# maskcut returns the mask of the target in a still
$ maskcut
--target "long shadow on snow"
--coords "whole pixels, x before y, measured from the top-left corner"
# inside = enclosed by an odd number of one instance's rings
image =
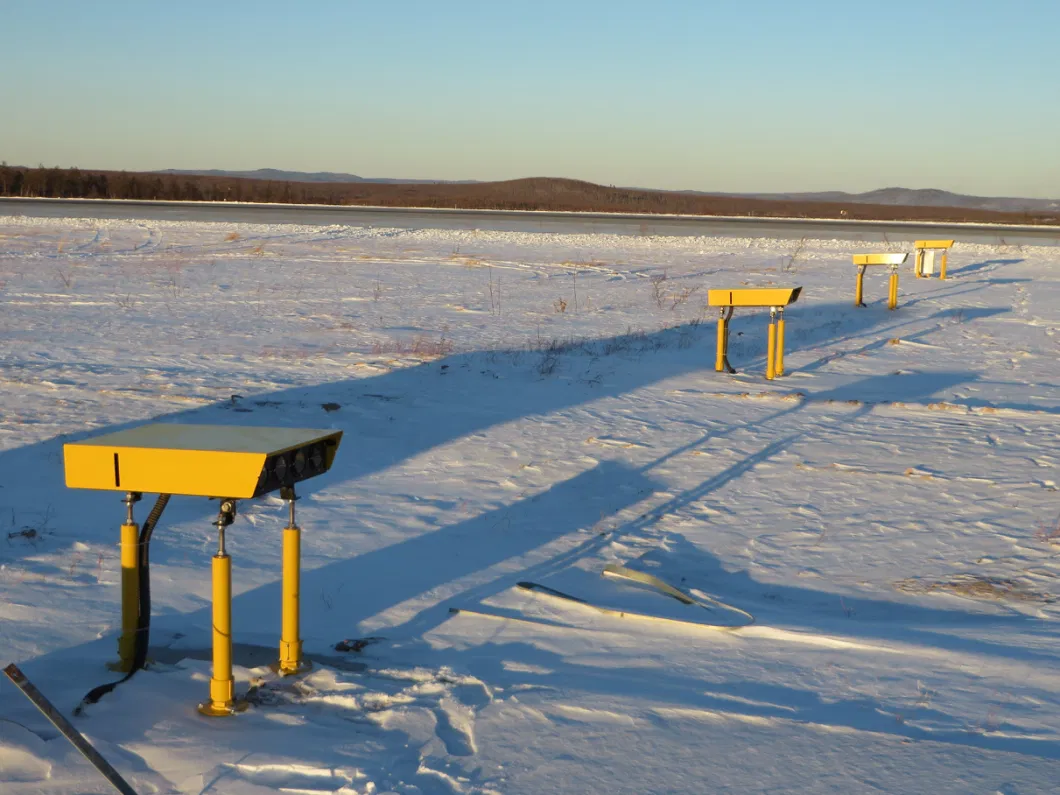
[[[341,428],[346,436],[332,471],[307,484],[306,491],[361,478],[442,445],[525,417],[544,416],[595,400],[623,394],[706,367],[712,329],[684,325],[650,334],[631,334],[580,343],[559,344],[550,350],[479,352],[456,355],[379,375],[255,394],[234,384],[233,392],[243,395],[211,405],[153,417],[161,422]],[[143,424],[139,421],[91,429],[0,452],[0,482],[7,505],[18,518],[14,533],[24,522],[44,529],[31,539],[19,536],[0,541],[0,562],[52,551],[62,537],[111,539],[123,515],[116,493],[81,492],[69,500],[76,510],[55,503],[55,492],[63,488],[62,444]],[[208,503],[177,498],[171,504],[156,539],[164,548],[164,523],[178,516],[204,516],[213,508]],[[78,527],[76,533],[62,533],[61,527]]]
[[[906,625],[950,627],[961,623],[981,626],[1010,625],[1015,621],[1031,624],[1033,619],[1010,616],[988,616],[951,609],[936,609],[908,603],[857,597],[858,610],[873,620],[871,624],[836,619],[843,596],[812,589],[759,583],[746,572],[727,572],[716,558],[684,541],[687,548],[687,573],[689,581],[708,582],[712,591],[757,602],[769,612],[787,613],[779,604],[811,609],[813,631],[838,631],[850,635],[896,640],[909,633]],[[674,514],[716,492],[817,429],[824,430],[834,422],[824,419],[814,427],[779,438],[695,487],[680,494],[609,533],[607,543],[627,535],[648,531],[663,516]],[[860,383],[817,394],[815,402],[841,402],[881,391],[887,384],[901,383],[901,399],[910,400],[925,397],[936,391],[976,380],[975,374],[964,372],[941,372],[889,377],[870,377]],[[706,435],[668,453],[640,470],[616,468],[607,473],[612,490],[622,493],[643,492],[650,485],[643,480],[653,468],[687,451],[719,443],[734,431],[776,422],[778,426],[810,404],[781,410],[766,418],[732,425]],[[590,538],[584,548],[511,573],[501,573],[487,582],[468,587],[459,594],[462,602],[485,599],[514,585],[519,580],[545,577],[571,565],[575,560],[593,552],[602,542]],[[942,632],[919,630],[922,640],[948,650],[1007,656],[1013,650],[991,642],[954,638]],[[445,600],[426,608],[402,626],[387,631],[400,637],[422,635],[447,618],[450,601]],[[872,411],[870,406],[864,406],[838,420],[846,427]],[[806,613],[778,615],[784,622],[806,627]],[[1055,656],[1021,651],[1026,656],[1056,662]],[[523,502],[504,510],[514,516],[526,508]],[[897,628],[887,622],[897,620],[903,623]],[[673,535],[668,535],[667,545],[674,546]],[[536,519],[527,516],[524,521],[532,525]],[[568,492],[555,488],[547,494]]]
[[[321,425],[320,419],[349,433],[339,464],[327,478],[332,484],[363,476],[435,446],[520,417],[545,414],[601,397],[620,394],[708,364],[713,346],[704,346],[705,333],[682,329],[646,336],[641,351],[684,346],[680,336],[691,333],[698,352],[675,357],[637,357],[635,367],[605,369],[578,382],[567,376],[565,391],[550,378],[512,377],[483,354],[462,355],[381,376],[287,390],[165,416],[169,421]],[[515,581],[558,570],[591,553],[608,539],[590,532],[541,562],[484,576],[476,582],[473,575],[568,535],[588,530],[599,519],[634,504],[653,488],[645,472],[606,463],[526,500],[455,525],[307,573],[307,591],[324,584],[353,583],[343,599],[351,629],[358,620],[465,577],[470,581],[394,630],[418,635],[445,620],[451,599],[483,598],[511,586]],[[717,558],[688,544],[687,559],[699,576],[711,572],[710,590],[727,596],[760,593],[766,601],[835,606],[839,595],[806,589],[763,585],[744,573],[727,574]],[[49,489],[61,482],[61,444],[77,436],[58,438],[0,454],[0,471],[13,487],[47,478]],[[707,496],[792,444],[800,433],[778,440],[660,508],[617,530],[617,534],[645,529],[657,518]],[[783,688],[767,693],[760,686],[741,683],[731,692],[754,693],[757,700],[787,700],[790,706],[820,703],[816,695]],[[103,532],[112,532],[115,495],[82,495],[77,513],[97,511]],[[850,309],[838,329],[849,335],[864,333],[892,317]],[[651,679],[653,688],[670,689],[685,703],[703,688],[701,681],[670,676]],[[952,624],[956,612],[901,605],[901,615],[910,622]],[[992,653],[992,644],[957,639],[937,633],[924,633],[924,639],[948,648]],[[602,693],[628,690],[625,677],[593,670],[587,678]],[[278,604],[278,583],[243,594],[237,600],[237,627],[239,607],[264,599]],[[878,622],[865,629],[858,620],[844,623],[844,634],[887,638],[892,635]],[[973,374],[934,374],[923,384],[926,390],[974,379]],[[433,571],[402,582],[406,562],[426,559],[438,564]],[[34,661],[43,664],[51,657],[59,679],[73,650],[64,650]],[[858,600],[860,611],[894,611],[894,603]],[[960,743],[1000,748],[1001,738],[961,737]],[[846,386],[831,397],[826,391],[813,396],[820,401],[863,393]],[[628,340],[614,339],[612,356],[633,353]],[[499,664],[476,654],[467,656],[469,667]],[[81,694],[84,683],[75,682],[64,688],[73,699]],[[343,405],[337,414],[322,415],[323,402]],[[693,442],[682,449],[708,443],[728,433],[724,431]],[[185,621],[209,620],[206,610],[184,616]],[[539,655],[544,652],[520,643],[522,654]],[[647,679],[639,669],[629,674],[642,684]],[[306,616],[307,635],[313,632],[312,613]],[[984,624],[1011,620],[983,617]],[[1039,744],[1027,741],[1022,741],[1034,753]],[[610,361],[605,355],[585,362]],[[837,714],[838,724],[853,725]],[[555,664],[557,681],[564,668]],[[698,695],[709,708],[708,695]],[[800,627],[808,622],[800,612]]]
[[[902,306],[896,311],[886,310],[886,299],[869,302],[866,308],[855,308],[851,302],[796,303],[785,311],[786,323],[785,352],[789,354],[815,350],[822,345],[836,346],[859,341],[871,335],[871,341],[849,350],[831,353],[808,364],[788,365],[788,371],[806,372],[817,370],[840,356],[859,354],[881,347],[897,335],[912,340],[913,335],[904,333],[905,329],[935,321],[935,326],[915,332],[917,338],[935,333],[944,322],[952,322],[958,309],[943,308],[928,316],[921,316],[902,311]],[[768,311],[754,311],[735,315],[730,322],[729,359],[739,372],[755,375],[763,371],[765,363]],[[963,310],[963,319],[968,322],[1009,312],[1007,307],[986,308],[973,307]],[[927,299],[913,299],[909,305]]]
[[[333,482],[359,477],[438,444],[514,418],[557,410],[599,396],[620,393],[698,366],[700,355],[685,353],[678,356],[638,356],[636,368],[624,367],[625,360],[578,391],[568,379],[568,392],[551,379],[525,378],[498,379],[486,355],[456,357],[375,378],[285,391],[175,415],[167,418],[203,422],[226,420],[247,424],[259,414],[273,417],[257,424],[288,424],[304,415],[318,416],[324,399],[367,400],[369,404],[338,424],[351,435],[335,472],[325,477]],[[592,525],[641,499],[651,488],[646,472],[626,471],[614,464],[605,464],[537,496],[437,531],[306,573],[303,594],[332,594],[335,600],[348,583],[356,598],[344,608],[344,620],[352,630],[359,621],[467,577],[466,595],[484,595],[511,586],[522,573],[505,576],[503,571],[476,579],[474,575]],[[967,372],[924,376],[876,377],[834,392],[816,393],[816,400],[844,400],[876,390],[872,384],[901,385],[901,398],[907,399],[976,378]],[[678,500],[684,504],[710,493],[792,443],[798,435],[780,440]],[[242,615],[262,600],[278,605],[280,588],[276,582],[241,595],[236,601],[237,625],[247,631],[262,630]],[[681,348],[680,339],[696,330],[680,329],[635,339],[649,349]],[[95,502],[103,532],[111,532],[116,495],[83,494],[84,502]],[[418,631],[445,618],[442,600],[413,621]],[[307,611],[306,636],[321,633],[330,622]],[[718,438],[743,425],[736,425],[671,452],[665,459]],[[583,484],[607,482],[610,496],[600,503]],[[460,398],[485,391],[489,397],[500,396],[484,409]],[[51,448],[55,479],[59,480],[59,439],[29,448]],[[179,617],[208,627],[208,609]],[[619,338],[600,343],[628,353],[630,340]],[[195,516],[204,512],[203,501],[184,501]],[[583,358],[578,365],[608,362],[611,357]],[[406,575],[423,559],[432,561],[415,576]],[[400,436],[414,438],[412,446],[397,443]],[[13,454],[0,455],[0,463],[9,464]],[[587,553],[596,542],[590,537],[583,552]],[[802,407],[781,411],[778,417]]]
[[[646,677],[642,667],[633,670],[584,668],[577,677],[577,666],[548,651],[523,645],[510,643],[512,651],[485,655],[480,647],[472,654],[449,650],[437,654],[444,663],[466,666],[471,673],[496,683],[513,675],[502,663],[505,656],[536,666],[535,683],[545,687],[570,688],[575,677],[577,688],[613,697],[636,691],[639,699],[664,700],[679,708],[697,707],[742,715],[822,724],[970,747],[1002,750],[1049,758],[1060,757],[1060,749],[1051,741],[985,735],[982,726],[924,729],[910,725],[908,721],[946,722],[949,717],[925,704],[890,705],[866,698],[839,701],[825,700],[813,691],[749,682],[728,682],[715,686],[716,692],[703,692],[703,681],[656,670]],[[706,589],[756,612],[761,624],[778,624],[812,636],[818,633],[838,635],[853,639],[927,645],[964,655],[970,653],[1056,665],[1057,656],[975,639],[954,637],[950,632],[955,626],[1038,625],[1027,617],[991,616],[860,597],[853,601],[858,613],[837,618],[842,595],[819,590],[760,583],[744,571],[728,571],[716,557],[679,536],[668,533],[666,551],[656,550],[641,557],[638,562],[662,564],[669,578]],[[692,489],[614,531],[614,539],[647,529],[655,520],[706,497],[787,447],[804,434],[798,433],[775,441]],[[427,609],[401,629],[421,636],[445,619],[444,604]],[[933,373],[917,379],[928,393],[942,384],[951,385],[976,379],[972,373]],[[573,564],[576,554],[531,568],[508,580],[541,578]],[[497,592],[496,582],[485,588],[470,589],[464,599],[483,599]],[[831,395],[822,392],[820,399],[842,399],[847,387]],[[697,445],[717,440],[727,432],[705,436]],[[801,409],[779,411],[772,419],[780,419]],[[869,411],[860,409],[854,419]]]
[[[855,349],[830,354],[807,365],[800,365],[797,369],[803,372],[813,371],[842,356],[862,354],[881,347],[910,326],[934,321],[952,321],[960,311],[964,322],[1011,312],[1011,307],[974,307],[941,309],[929,316],[915,316],[906,311],[920,304],[977,293],[995,284],[1009,284],[1030,279],[959,279],[945,282],[916,280],[902,292],[898,310],[886,310],[886,297],[874,298],[871,290],[880,280],[869,285],[870,295],[866,307],[855,308],[852,302],[797,302],[785,311],[787,322],[786,352],[793,353],[813,349],[822,344],[838,345],[859,340],[872,333],[874,340]],[[766,350],[764,334],[768,313],[760,311],[751,313],[737,313],[730,324],[730,358],[739,370],[759,370],[763,368]],[[993,260],[951,271],[954,276],[1020,263],[1024,259]],[[928,336],[939,329],[920,329],[904,339]]]
[[[753,600],[785,622],[807,627],[805,612],[793,617],[783,605],[793,605],[799,610],[811,608],[813,631],[829,631],[862,637],[899,641],[915,634],[918,640],[953,651],[966,651],[998,656],[1011,656],[1016,650],[987,641],[962,639],[928,629],[910,630],[907,625],[948,628],[962,623],[985,627],[1020,622],[1036,628],[1041,622],[1022,616],[1000,616],[926,607],[910,603],[857,597],[857,609],[872,623],[836,619],[843,595],[812,589],[759,583],[746,572],[727,572],[718,559],[684,541],[687,554],[673,555],[674,559],[687,558],[690,564],[677,572],[691,581],[708,582],[710,591]],[[709,496],[816,430],[826,430],[834,421],[849,426],[872,410],[864,406],[836,421],[822,420],[817,426],[779,438],[712,477],[611,532],[609,542],[626,535],[648,531],[661,517],[673,514]],[[967,371],[868,377],[861,382],[816,394],[814,403],[843,402],[877,393],[886,398],[885,388],[900,383],[900,399],[913,400],[929,396],[936,391],[976,380],[976,375]],[[713,432],[670,452],[641,470],[613,470],[612,488],[625,492],[647,487],[642,478],[650,474],[651,469],[689,450],[721,442],[734,431],[777,421],[778,426],[811,403],[776,411],[772,416],[729,426],[722,431]],[[569,566],[580,554],[571,553],[464,590],[462,600],[485,599],[525,578],[543,577]],[[421,635],[445,619],[449,604],[444,602],[428,608],[392,633],[399,636]],[[1056,656],[1020,649],[1021,656],[1056,663]],[[667,545],[682,544],[668,535]],[[589,544],[583,554],[591,552],[599,544]],[[522,503],[508,510],[516,513]]]
[[[1049,759],[1060,759],[1060,747],[1055,740],[988,734],[983,725],[956,726],[925,729],[910,722],[941,724],[952,722],[952,717],[930,705],[874,699],[870,697],[835,699],[811,690],[748,680],[709,681],[684,675],[664,665],[627,667],[580,665],[537,644],[511,641],[483,644],[468,652],[451,650],[423,652],[434,657],[434,664],[455,667],[494,685],[520,684],[519,701],[535,707],[534,690],[568,692],[573,689],[599,695],[609,711],[626,696],[643,711],[656,714],[659,723],[668,721],[666,709],[676,710],[675,720],[696,720],[696,711],[702,710],[702,719],[713,722],[727,717],[777,720],[845,730],[849,729],[909,739],[929,741],[949,745],[1002,751]],[[515,672],[504,664],[513,660],[534,671],[517,681]],[[663,645],[675,642],[652,633],[646,640]],[[560,628],[559,632],[579,631],[591,637],[599,630]],[[740,655],[754,654],[753,647],[741,646]],[[716,646],[718,636],[713,634],[705,642]],[[995,731],[1005,732],[1004,721],[999,721]],[[984,708],[983,723],[989,718]],[[655,701],[656,706],[641,706]]]
[[[440,618],[448,610],[448,600],[469,590],[476,592],[496,591],[514,584],[530,562],[521,558],[542,558],[534,567],[551,566],[587,555],[610,539],[593,528],[615,514],[650,496],[659,487],[645,474],[616,462],[605,461],[536,495],[466,520],[302,573],[302,602],[311,608],[303,610],[303,635],[324,639],[335,624],[337,611],[342,625],[355,635],[358,623],[415,598],[432,603],[425,611]],[[275,614],[269,617],[267,626],[254,625],[261,603],[280,606],[280,582],[273,582],[237,596],[233,603],[234,624],[242,629],[275,634]],[[177,616],[176,626],[185,630],[188,623],[201,625],[203,642],[208,642],[208,608],[194,613]],[[409,632],[386,629],[385,634],[407,636]],[[164,619],[156,625],[162,631],[170,621]],[[318,596],[326,594],[330,605]],[[561,541],[553,551],[546,548]]]
[[[645,474],[618,463],[606,462],[524,500],[401,542],[304,572],[301,579],[302,634],[311,650],[323,647],[319,637],[335,643],[336,624],[342,627],[342,637],[357,634],[357,623],[417,597],[432,604],[414,618],[430,616],[435,625],[444,620],[451,600],[465,591],[496,592],[513,585],[527,568],[560,566],[590,554],[611,539],[593,529],[598,522],[646,498],[657,488]],[[90,686],[113,677],[100,663],[114,653],[113,636],[44,655],[22,666],[62,709],[75,705]],[[233,599],[234,638],[275,639],[280,601],[280,582],[274,582],[240,594]],[[178,629],[182,646],[210,645],[210,607],[190,613],[153,617],[152,641],[170,644]],[[150,670],[137,676],[135,687],[121,687],[88,713],[122,711],[145,698],[141,692],[152,676]],[[42,725],[32,706],[11,698],[0,713],[34,727]],[[158,716],[141,711],[128,725],[146,732]],[[389,637],[408,636],[408,628],[384,632]],[[331,604],[324,608],[317,594],[331,593]],[[556,549],[532,553],[557,541]],[[238,553],[232,551],[238,584]],[[202,576],[209,577],[205,559]],[[261,611],[263,603],[276,609]]]
[[[154,422],[331,427],[344,430],[344,442],[332,471],[308,484],[308,490],[362,478],[454,440],[470,436],[494,426],[533,416],[544,416],[602,398],[618,396],[696,370],[712,378],[715,341],[714,323],[674,327],[649,334],[634,333],[582,342],[561,343],[548,350],[463,353],[378,375],[257,394],[234,384],[232,399],[205,406],[156,416]],[[58,502],[54,494],[63,488],[62,444],[142,424],[138,421],[91,429],[0,452],[0,477],[6,510],[12,511],[11,538],[0,537],[0,562],[33,558],[79,540],[112,540],[123,515],[116,493],[84,491]],[[882,325],[888,335],[894,318],[888,313],[855,310],[845,302],[792,308],[793,352],[827,339],[856,337]],[[747,315],[734,318],[733,359],[741,369],[757,373],[766,348],[761,316]],[[164,523],[204,516],[213,508],[203,500],[172,500],[153,547],[158,555],[165,550]],[[59,572],[41,561],[29,562],[35,576],[48,577]],[[736,341],[737,333],[756,326],[746,341]],[[36,531],[33,538],[17,535],[23,528]],[[809,318],[795,315],[805,310]]]
[[[656,520],[706,497],[791,445],[805,433],[799,432],[777,440],[697,486],[604,536],[589,530],[599,519],[635,504],[653,489],[647,467],[637,471],[608,461],[541,494],[444,529],[306,573],[302,593],[324,586],[349,585],[339,606],[353,631],[358,620],[422,595],[447,584],[455,586],[387,635],[410,641],[394,652],[422,663],[422,655],[437,657],[495,682],[512,676],[499,657],[482,655],[482,650],[433,652],[416,638],[448,619],[448,607],[497,594],[522,579],[538,579],[564,569],[618,537],[648,531]],[[1034,741],[982,736],[959,731],[927,732],[875,714],[878,705],[866,699],[829,704],[812,692],[746,682],[726,684],[718,694],[703,693],[703,681],[661,672],[645,678],[643,671],[592,671],[579,678],[578,686],[591,691],[619,695],[628,692],[633,679],[658,698],[677,704],[891,733],[895,735],[1054,757],[1055,749]],[[763,584],[743,572],[727,572],[715,556],[683,540],[668,561],[681,560],[690,580],[725,598],[747,599],[743,604],[759,612],[761,623],[776,619],[802,630],[837,632],[835,609],[840,595],[807,589]],[[961,613],[859,598],[858,610],[888,616],[900,612],[904,624],[951,626]],[[546,680],[569,684],[573,666],[529,644],[512,644],[511,656],[534,662],[548,656]],[[851,637],[910,640],[910,628],[850,620],[842,622],[841,634]],[[919,629],[913,637],[955,651],[998,653],[1002,648]],[[238,596],[236,626],[240,626],[240,610],[263,600],[279,603],[278,584],[271,584]],[[971,373],[936,373],[919,381],[922,392],[975,379]],[[564,548],[542,554],[540,562],[515,560],[521,555],[578,532]],[[701,437],[659,460],[719,440],[744,424]],[[306,611],[306,635],[322,631],[331,618],[315,621],[313,611]],[[783,410],[753,424],[760,426],[802,410],[802,406]],[[753,699],[761,705],[735,707],[725,693]],[[967,617],[984,625],[1011,622],[1011,618]],[[208,610],[182,617],[182,621],[208,623]],[[841,399],[848,387],[831,395],[821,392],[819,399]],[[427,559],[433,564],[425,571],[407,565]],[[51,655],[56,665],[69,658],[69,650]],[[81,684],[66,687],[70,699],[80,694]],[[486,572],[506,560],[513,565]],[[919,710],[916,716],[927,719],[935,716]],[[45,657],[34,662],[50,668]]]
[[[415,642],[401,645],[399,654],[422,664],[424,657],[471,673],[493,685],[508,684],[516,675],[505,659],[534,667],[533,684],[543,688],[578,689],[616,699],[635,691],[638,701],[661,701],[667,706],[852,729],[968,747],[1006,751],[1048,758],[1060,756],[1055,742],[986,734],[982,726],[944,726],[953,718],[927,704],[891,704],[868,698],[832,700],[812,691],[749,681],[728,681],[710,684],[705,692],[704,681],[655,667],[647,677],[643,668],[627,669],[584,667],[531,643],[490,644],[467,650],[438,650],[416,640],[448,619],[450,599],[428,607],[403,625],[386,634]],[[812,648],[814,634],[838,635],[853,640],[923,644],[964,655],[971,653],[1055,664],[1057,657],[980,640],[955,637],[947,631],[957,626],[989,627],[1032,619],[980,615],[885,600],[856,598],[857,615],[839,618],[840,593],[762,583],[743,571],[728,571],[716,557],[678,535],[667,533],[667,549],[650,552],[638,560],[645,564],[660,563],[668,578],[706,589],[755,612],[761,625],[782,626],[805,634]],[[488,582],[463,590],[455,604],[467,606],[514,586],[521,579],[540,580],[560,573],[605,544],[647,531],[661,517],[681,510],[724,487],[805,435],[805,431],[780,438],[700,484],[608,534],[609,538],[587,538],[582,544],[534,566],[502,574]],[[903,386],[907,399],[928,394],[935,389],[976,379],[971,373],[933,373],[909,378]],[[615,469],[607,473],[613,487],[635,489],[648,468],[638,471]],[[694,447],[720,441],[735,427],[706,436],[661,458],[660,462]],[[782,419],[801,411],[801,407],[781,411],[755,425]],[[849,387],[818,395],[821,400],[842,400]],[[870,411],[864,407],[842,421],[848,424]],[[910,722],[933,723],[941,728],[923,729]],[[594,631],[560,626],[559,632]]]
[[[176,415],[182,420],[213,421],[219,412],[238,422],[250,425],[248,413],[238,409],[247,403],[260,407],[266,415],[284,407],[283,419],[290,421],[292,412],[318,415],[317,401],[325,397],[383,400],[383,413],[397,410],[387,398],[412,404],[395,426],[383,420],[376,405],[344,424],[349,437],[335,472],[320,480],[352,479],[396,463],[406,456],[512,418],[551,411],[603,394],[615,394],[687,369],[698,359],[693,353],[677,357],[685,366],[643,367],[644,361],[654,364],[674,357],[641,357],[635,369],[641,378],[589,388],[586,392],[565,391],[554,383],[522,379],[515,390],[505,390],[505,400],[485,411],[459,399],[471,390],[495,384],[488,370],[474,375],[465,372],[463,380],[474,382],[468,387],[452,388],[462,370],[483,364],[483,357],[457,357],[371,379],[297,390]],[[602,516],[612,514],[627,505],[603,506],[577,496],[572,502],[584,510],[574,512],[575,524],[564,521],[558,531],[527,532],[513,547],[491,543],[490,534],[518,514],[523,503],[505,507],[468,521],[345,561],[325,566],[308,574],[303,586],[304,593],[332,594],[348,582],[370,584],[382,573],[408,571],[401,560],[444,560],[447,549],[464,556],[453,568],[434,564],[429,578],[402,583],[396,575],[372,588],[357,588],[370,594],[349,617],[350,625],[424,592],[489,567],[506,558],[526,552],[574,530],[591,526]],[[901,399],[974,379],[974,374],[948,374],[864,379],[861,390],[851,385],[834,394],[825,391],[814,396],[817,400],[847,400],[879,382],[890,387],[902,382]],[[84,494],[79,502],[94,502],[100,517],[115,513],[115,494]],[[239,598],[251,603],[261,599],[279,600],[277,582]],[[650,488],[635,478],[615,488],[642,494]],[[446,422],[439,421],[438,412],[424,409],[426,400],[444,408]],[[576,484],[600,476],[591,472],[578,477],[571,495],[581,490]],[[410,449],[395,442],[399,435],[417,439]],[[426,379],[436,387],[428,391],[416,382]],[[105,532],[112,532],[110,518],[100,523]],[[688,449],[711,440],[709,436],[681,449]],[[528,502],[556,502],[539,495]],[[454,375],[443,375],[453,362],[457,363]],[[777,453],[793,438],[772,446]],[[200,500],[192,509],[198,514],[205,507]],[[0,465],[7,464],[11,454],[0,455]],[[570,490],[559,485],[545,494]],[[164,549],[164,530],[156,543]],[[550,523],[551,519],[534,520],[537,525]],[[617,485],[623,478],[608,475]],[[724,484],[714,481],[708,491]],[[663,335],[688,333],[674,330]],[[55,468],[60,464],[54,450]],[[57,448],[60,440],[48,443]],[[510,536],[507,530],[496,535]]]
[[[953,269],[953,268],[948,269],[949,276],[966,276],[983,271],[991,272],[1003,266],[1020,264],[1026,261],[1025,258],[1013,258],[1009,259],[1000,259],[986,260],[973,263]]]
[[[930,337],[940,331],[946,322],[954,322],[960,314],[961,322],[970,322],[1003,314],[1011,310],[999,308],[942,309],[925,318],[895,318],[892,324],[881,330],[887,333],[901,333],[900,339],[905,342],[918,342]],[[839,359],[849,356],[862,356],[885,347],[895,339],[889,336],[882,337],[877,334],[868,342],[855,347],[831,352],[808,364],[799,366],[799,372],[814,372]],[[909,332],[902,329],[932,321],[936,321],[934,326]],[[857,335],[838,339],[837,343],[858,340],[868,335]],[[926,393],[923,397],[931,396]]]

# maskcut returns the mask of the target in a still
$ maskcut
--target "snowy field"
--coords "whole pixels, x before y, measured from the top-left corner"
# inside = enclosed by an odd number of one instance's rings
[[[120,620],[118,529],[125,513],[118,494],[64,489],[62,443],[147,421],[336,427],[346,433],[332,472],[301,487],[303,636],[309,654],[339,659],[293,681],[265,683],[246,714],[207,720],[194,710],[208,692],[209,662],[193,659],[153,665],[72,720],[140,793],[915,793],[1051,793],[1060,785],[1060,496],[1059,249],[957,243],[945,283],[902,272],[900,308],[887,312],[884,270],[867,275],[865,309],[854,310],[852,254],[865,248],[846,242],[535,234],[14,218],[0,219],[0,665],[15,661],[67,716],[91,687],[110,680]],[[152,542],[153,646],[180,650],[208,645],[215,502],[174,497]],[[110,787],[4,678],[0,683],[0,791],[5,795],[95,795]],[[245,501],[228,536],[235,580],[234,637],[239,644],[278,642],[281,500]],[[802,298],[788,310],[787,377],[765,381],[765,316],[738,309],[731,328],[735,377],[714,372],[715,316],[704,308],[706,288],[803,284]],[[724,602],[710,611],[601,574],[608,563],[650,573],[697,599]],[[587,600],[588,606],[516,587],[529,580]],[[268,671],[237,666],[239,692]],[[359,651],[336,652],[337,641],[372,637]]]

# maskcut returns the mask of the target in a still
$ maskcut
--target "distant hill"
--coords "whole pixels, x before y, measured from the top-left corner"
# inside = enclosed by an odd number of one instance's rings
[[[889,187],[862,193],[850,193],[839,191],[778,193],[730,193],[690,190],[661,192],[708,196],[806,202],[849,203],[904,207],[939,207],[976,209],[1003,212],[1060,212],[1060,200],[1007,197],[985,197],[960,194],[938,189],[913,189],[898,187]],[[373,184],[456,185],[483,184],[476,180],[446,180],[371,178],[340,172],[303,172],[264,168],[246,171],[170,169],[153,173],[238,178],[305,183]],[[629,190],[650,190],[654,189],[631,188]]]
[[[913,189],[898,187],[890,187],[862,193],[853,194],[839,191],[780,193],[728,194],[713,193],[704,195],[735,196],[770,200],[866,204],[911,207],[955,207],[1006,212],[1060,212],[1060,200],[1007,197],[984,197],[960,194],[938,189]]]
[[[180,175],[226,177],[309,183],[365,183],[388,184],[474,184],[474,180],[454,181],[415,179],[365,178],[354,174],[331,172],[306,172],[290,171],[267,168],[253,170],[236,171],[212,169],[202,170],[190,170],[168,169],[153,173]]]
[[[216,201],[361,206],[666,214],[864,220],[911,220],[944,222],[1033,223],[1060,226],[1060,210],[1055,202],[1021,199],[983,199],[944,192],[894,189],[854,195],[836,192],[747,196],[639,189],[600,185],[572,179],[528,178],[495,182],[450,182],[383,180],[313,181],[303,174],[298,181],[269,176],[295,173],[266,170],[247,172],[254,177],[234,176],[225,172],[197,173],[123,172],[49,168],[22,168],[0,164],[0,195],[24,197],[85,198],[184,201]],[[975,202],[1006,202],[1016,210],[984,209]],[[355,175],[340,175],[345,180]]]

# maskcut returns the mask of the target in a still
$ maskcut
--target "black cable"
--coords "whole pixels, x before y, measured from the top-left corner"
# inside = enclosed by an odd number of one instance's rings
[[[160,494],[142,527],[139,535],[137,552],[138,560],[138,614],[134,648],[133,664],[129,672],[120,680],[98,686],[89,691],[72,713],[79,716],[86,706],[95,703],[118,686],[132,678],[135,673],[144,667],[148,653],[151,604],[149,566],[149,543],[154,530],[171,496],[167,494]]]

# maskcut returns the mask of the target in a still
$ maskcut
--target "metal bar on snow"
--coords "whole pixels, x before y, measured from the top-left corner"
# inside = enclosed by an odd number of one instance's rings
[[[4,673],[42,713],[122,795],[138,795],[135,791],[86,739],[27,678],[16,665],[12,663],[3,669]]]

